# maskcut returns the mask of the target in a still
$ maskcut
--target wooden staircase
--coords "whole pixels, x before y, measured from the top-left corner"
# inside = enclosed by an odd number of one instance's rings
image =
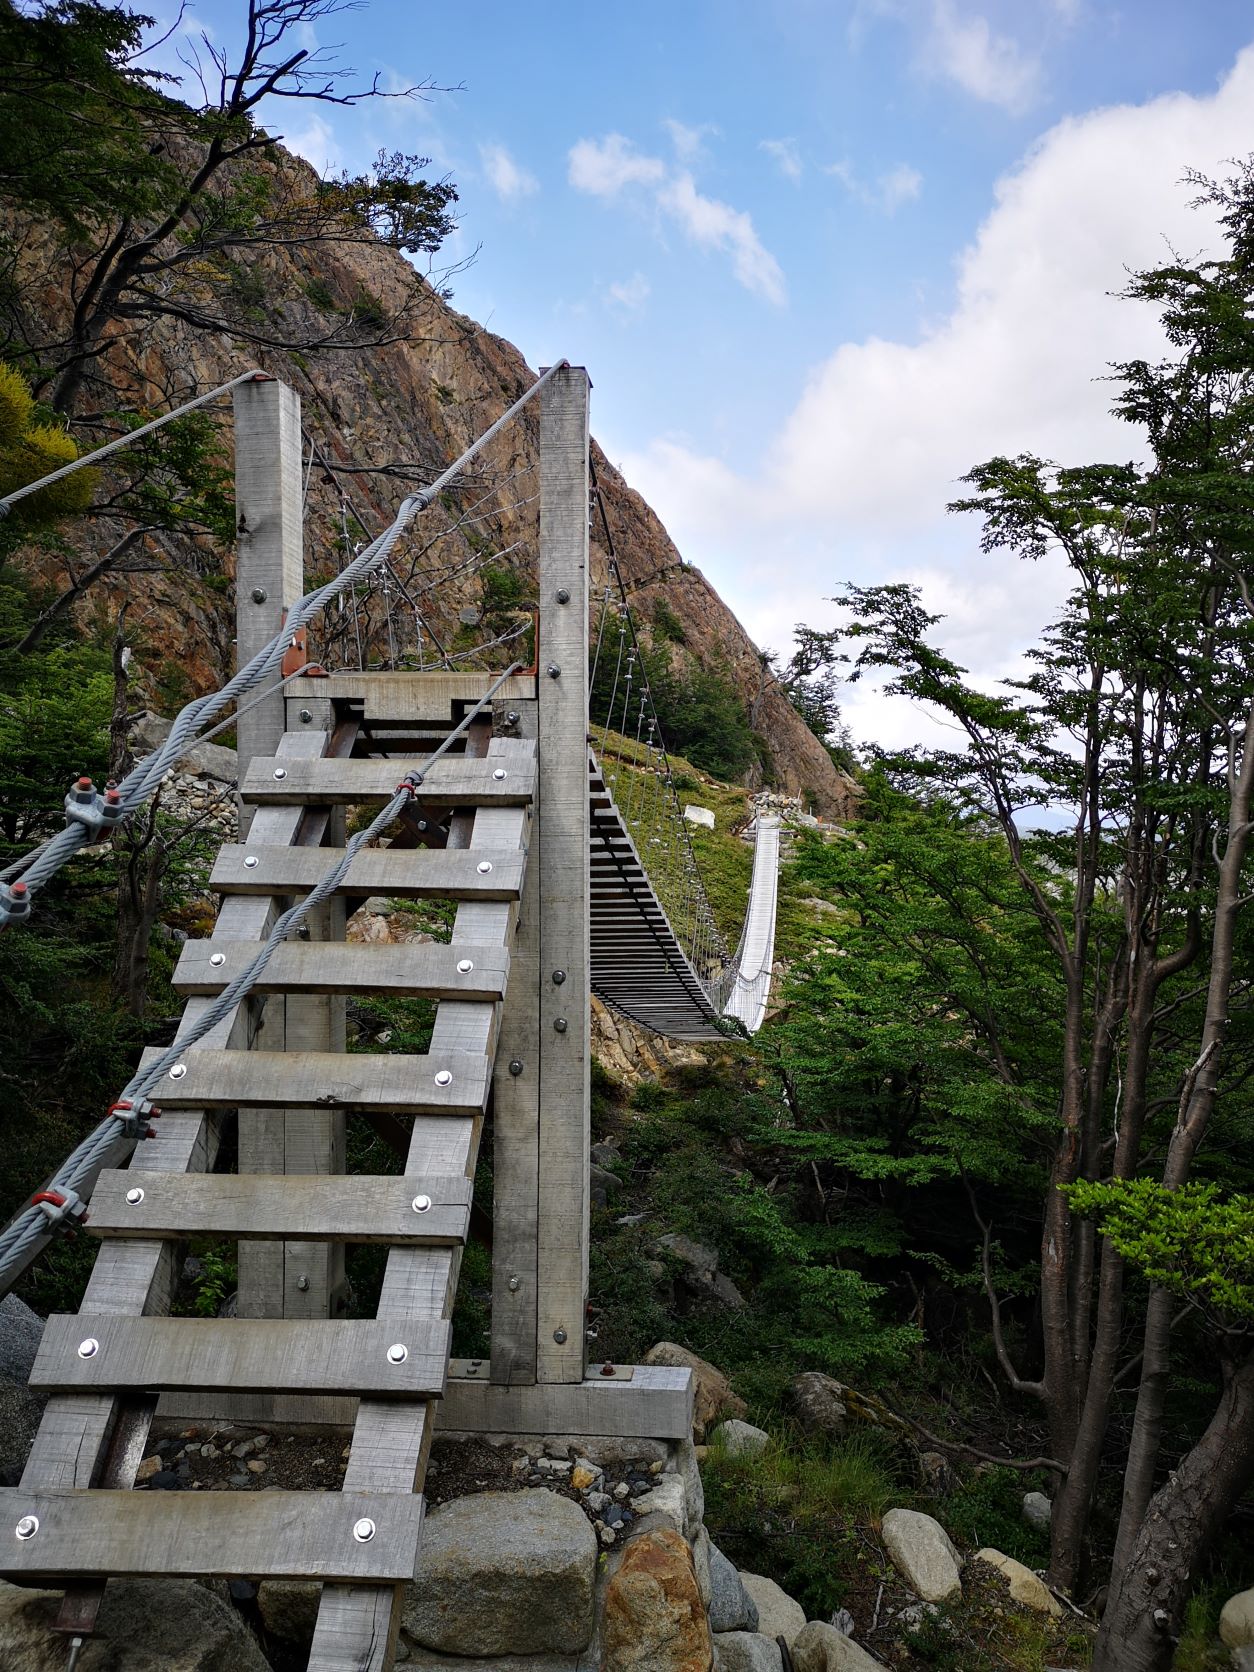
[[[375,1055],[299,1049],[265,1050],[263,997],[243,1002],[171,1070],[160,1093],[159,1141],[138,1146],[129,1169],[103,1172],[92,1199],[88,1229],[103,1240],[79,1315],[50,1318],[31,1383],[52,1393],[20,1487],[0,1493],[0,1568],[12,1581],[69,1586],[57,1628],[71,1637],[89,1632],[108,1577],[156,1575],[318,1579],[324,1584],[310,1666],[318,1672],[367,1672],[392,1666],[401,1589],[415,1569],[435,1403],[446,1389],[452,1309],[524,878],[536,773],[535,742],[491,736],[488,721],[470,727],[464,753],[446,755],[428,769],[406,823],[432,845],[366,849],[355,860],[341,893],[459,901],[449,945],[380,945],[291,940],[275,952],[257,995],[407,995],[439,1001],[426,1055]],[[174,979],[186,1002],[183,1034],[253,954],[287,900],[306,891],[335,859],[336,810],[387,803],[400,777],[455,725],[459,705],[436,679],[433,703],[384,743],[388,759],[356,758],[365,734],[326,710],[324,731],[287,731],[274,758],[252,760],[241,787],[249,839],[222,847],[211,878],[223,901],[212,938],[185,945]],[[210,1411],[241,1395],[354,1395],[359,1401],[342,1492],[132,1492],[160,1394],[199,1398]],[[380,1242],[389,1248],[376,1319],[278,1317],[168,1318],[183,1239],[197,1235],[295,1245]],[[402,1175],[377,1177],[292,1171],[213,1173],[224,1111],[295,1131],[338,1110],[376,1123],[407,1144]]]

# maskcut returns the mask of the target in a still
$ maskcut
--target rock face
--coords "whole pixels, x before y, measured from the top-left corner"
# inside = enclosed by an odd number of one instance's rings
[[[744,1417],[747,1410],[746,1404],[733,1393],[725,1376],[714,1366],[682,1346],[671,1342],[659,1342],[644,1355],[644,1362],[649,1365],[689,1368],[694,1372],[695,1400],[693,1424],[693,1438],[698,1444],[704,1440],[709,1425],[720,1416]]]
[[[43,1329],[43,1321],[17,1296],[10,1294],[0,1300],[0,1485],[15,1485],[19,1482],[46,1400],[28,1389],[26,1383],[37,1352]]]
[[[740,1579],[758,1614],[758,1630],[762,1635],[772,1638],[782,1636],[790,1647],[807,1624],[804,1609],[770,1578],[741,1570]]]
[[[1062,1608],[1039,1577],[1022,1563],[993,1548],[984,1548],[977,1552],[974,1560],[984,1562],[998,1571],[1006,1582],[1010,1597],[1022,1605],[1055,1617],[1061,1616]]]
[[[894,1564],[913,1591],[926,1602],[941,1602],[961,1592],[961,1558],[945,1531],[935,1519],[919,1512],[896,1508],[885,1514],[882,1525],[884,1544]]]
[[[738,1632],[757,1633],[759,1626],[759,1617],[757,1608],[734,1564],[711,1542],[709,1548],[710,1588],[709,1618],[712,1631],[718,1633]]]
[[[602,1672],[711,1672],[712,1648],[708,1624],[699,1593],[691,1553],[684,1539],[670,1528],[642,1533],[628,1542],[619,1565],[606,1586],[602,1620]]]
[[[490,1492],[455,1500],[432,1511],[426,1520],[415,1579],[407,1591],[403,1622],[406,1635],[425,1648],[452,1655],[477,1656],[579,1652],[592,1637],[597,1541],[591,1525],[576,1504],[542,1488],[518,1493]],[[468,1595],[476,1598],[473,1609],[465,1606]]]
[[[842,1396],[845,1392],[843,1385],[833,1378],[818,1372],[805,1372],[794,1379],[788,1390],[788,1400],[797,1421],[808,1432],[816,1435],[839,1436],[845,1432],[848,1421],[847,1407]]]
[[[267,1661],[243,1619],[224,1599],[202,1584],[179,1580],[114,1580],[109,1585],[99,1614],[98,1633],[80,1659],[81,1672],[270,1672]],[[61,1602],[61,1593],[23,1589],[0,1582],[0,1666],[7,1672],[65,1672],[67,1640],[51,1630]]]
[[[832,1626],[821,1622],[809,1622],[791,1647],[794,1672],[882,1672],[882,1665],[850,1638]]]
[[[782,1672],[782,1657],[777,1643],[772,1639],[757,1633],[742,1631],[733,1631],[714,1638],[716,1672]]]
[[[770,1436],[763,1430],[738,1419],[729,1419],[719,1424],[710,1436],[712,1445],[721,1447],[730,1457],[759,1456],[770,1445]]]

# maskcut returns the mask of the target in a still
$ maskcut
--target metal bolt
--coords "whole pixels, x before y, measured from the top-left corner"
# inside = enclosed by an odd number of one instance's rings
[[[569,603],[571,594],[567,588],[561,586],[556,593],[556,600],[561,606]]]
[[[210,964],[215,967],[220,967],[225,964],[226,958],[225,954],[221,952],[215,952],[210,955]]]
[[[299,712],[299,718],[301,722],[307,724],[311,722],[313,718],[312,711],[306,708],[302,708]]]
[[[409,1356],[407,1346],[402,1343],[394,1343],[387,1350],[387,1358],[390,1363],[399,1365],[405,1362]]]
[[[490,874],[493,868],[491,861],[484,860],[478,863],[477,868],[478,873],[484,875]]]
[[[568,1029],[568,1022],[566,1017],[556,1017],[554,1023],[554,1029],[560,1034],[564,1034]]]
[[[556,680],[561,674],[561,669],[556,663],[549,663],[546,670],[549,677]]]
[[[261,604],[267,601],[267,592],[265,588],[261,586],[257,586],[252,591],[251,596],[254,603]]]
[[[99,1349],[99,1343],[97,1339],[89,1337],[80,1342],[77,1351],[79,1357],[83,1359],[89,1359],[95,1356]]]
[[[40,1524],[37,1516],[29,1515],[21,1518],[17,1523],[15,1529],[16,1537],[20,1540],[28,1540],[37,1534]]]
[[[279,767],[274,770],[273,774],[274,780],[282,780],[286,778],[287,774],[287,770],[283,767]]]
[[[507,776],[506,769],[498,767],[493,772],[493,778],[497,781],[503,781]]]
[[[363,1543],[369,1542],[375,1535],[376,1529],[375,1524],[371,1519],[363,1517],[355,1523],[352,1530],[354,1539],[358,1542]]]
[[[473,1376],[478,1374],[479,1366],[478,1364],[470,1364],[467,1368],[467,1376]]]
[[[520,719],[520,715],[518,711],[512,710],[508,710],[506,716],[507,723],[512,726],[518,724]]]
[[[417,827],[419,831],[425,831],[428,827],[428,821],[424,819],[419,819]]]
[[[134,1206],[139,1205],[144,1200],[145,1194],[142,1188],[134,1187],[126,1192],[125,1198],[126,1204]]]
[[[304,1292],[308,1291],[310,1284],[308,1276],[302,1273],[297,1279],[297,1287],[299,1291]]]
[[[259,860],[257,856],[250,855],[245,857],[244,862],[245,868],[255,868],[259,864]]]
[[[517,1058],[513,1058],[509,1063],[509,1071],[512,1076],[517,1077],[522,1074],[524,1065],[521,1060]]]
[[[465,975],[471,973],[474,968],[473,960],[467,959],[460,959],[456,966],[458,973]]]
[[[176,1080],[182,1079],[187,1074],[187,1065],[183,1063],[177,1063],[169,1071],[169,1078]]]
[[[451,1085],[453,1076],[450,1070],[442,1069],[435,1074],[434,1081],[437,1086],[443,1088]]]
[[[432,1203],[432,1199],[427,1195],[423,1194],[419,1194],[412,1200],[411,1207],[415,1213],[424,1213],[430,1210]]]
[[[613,1363],[607,1362],[601,1366],[600,1375],[604,1377],[612,1377],[615,1373]]]
[[[511,1292],[517,1292],[520,1287],[521,1281],[518,1276],[512,1275],[508,1280],[508,1287]]]
[[[555,985],[561,986],[566,981],[566,972],[561,969],[555,969],[552,973],[552,979]]]
[[[564,1345],[568,1339],[566,1330],[560,1327],[553,1332],[553,1341],[559,1345]]]

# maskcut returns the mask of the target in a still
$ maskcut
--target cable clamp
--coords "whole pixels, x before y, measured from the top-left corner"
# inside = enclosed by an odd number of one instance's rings
[[[65,813],[67,826],[77,824],[82,826],[94,840],[103,832],[116,828],[123,818],[125,812],[120,792],[111,780],[102,795],[97,789],[92,779],[85,775],[76,780],[65,799]]]
[[[38,1208],[54,1228],[63,1228],[68,1234],[87,1219],[87,1201],[66,1185],[37,1192],[31,1199],[30,1206]]]
[[[424,781],[424,774],[420,772],[414,772],[409,774],[396,785],[396,793],[406,792],[412,795]]]
[[[11,923],[28,919],[31,911],[31,896],[28,883],[18,880],[11,884],[0,883],[0,929],[8,927]]]
[[[121,1099],[109,1107],[108,1115],[118,1121],[127,1137],[136,1140],[156,1137],[149,1122],[160,1118],[162,1111],[148,1099]]]

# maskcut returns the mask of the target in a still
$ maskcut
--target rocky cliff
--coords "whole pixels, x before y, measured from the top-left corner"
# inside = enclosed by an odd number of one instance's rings
[[[194,332],[174,319],[154,320],[112,356],[109,375],[128,403],[145,402],[162,411],[177,397],[224,382],[252,364],[273,372],[300,391],[305,426],[317,451],[308,487],[308,573],[322,578],[342,565],[345,550],[386,525],[405,488],[430,479],[529,386],[535,375],[516,348],[459,313],[431,290],[405,339],[354,348],[291,353],[258,348],[243,338]],[[703,575],[684,562],[659,519],[594,445],[594,465],[621,578],[638,621],[650,623],[660,596],[679,620],[683,636],[669,654],[721,669],[734,683],[767,747],[776,784],[807,797],[828,817],[848,812],[853,789],[763,670],[757,647]],[[442,531],[437,550],[420,529],[398,556],[398,566],[412,599],[372,600],[374,627],[382,632],[381,604],[390,602],[413,634],[414,610],[422,613],[424,646],[449,650],[484,637],[484,565],[515,574],[521,599],[535,560],[537,411],[533,405],[505,432],[453,502],[432,510]],[[384,318],[412,295],[414,274],[404,257],[384,245],[328,244],[312,249],[261,252],[238,276],[263,334],[295,340],[326,335],[324,325],[351,314]],[[144,622],[141,658],[165,679],[154,707],[216,682],[232,657],[229,597],[211,583],[197,587],[197,565],[185,553],[173,571],[163,562],[115,584],[143,602],[131,619]],[[69,305],[64,295],[31,267],[27,293],[49,323]],[[609,578],[607,530],[598,514],[592,527],[594,596],[602,596]],[[362,623],[340,618],[338,650],[350,644]],[[299,174],[306,166],[291,158],[283,166]],[[449,578],[426,590],[438,570]],[[337,646],[323,645],[333,666]]]

